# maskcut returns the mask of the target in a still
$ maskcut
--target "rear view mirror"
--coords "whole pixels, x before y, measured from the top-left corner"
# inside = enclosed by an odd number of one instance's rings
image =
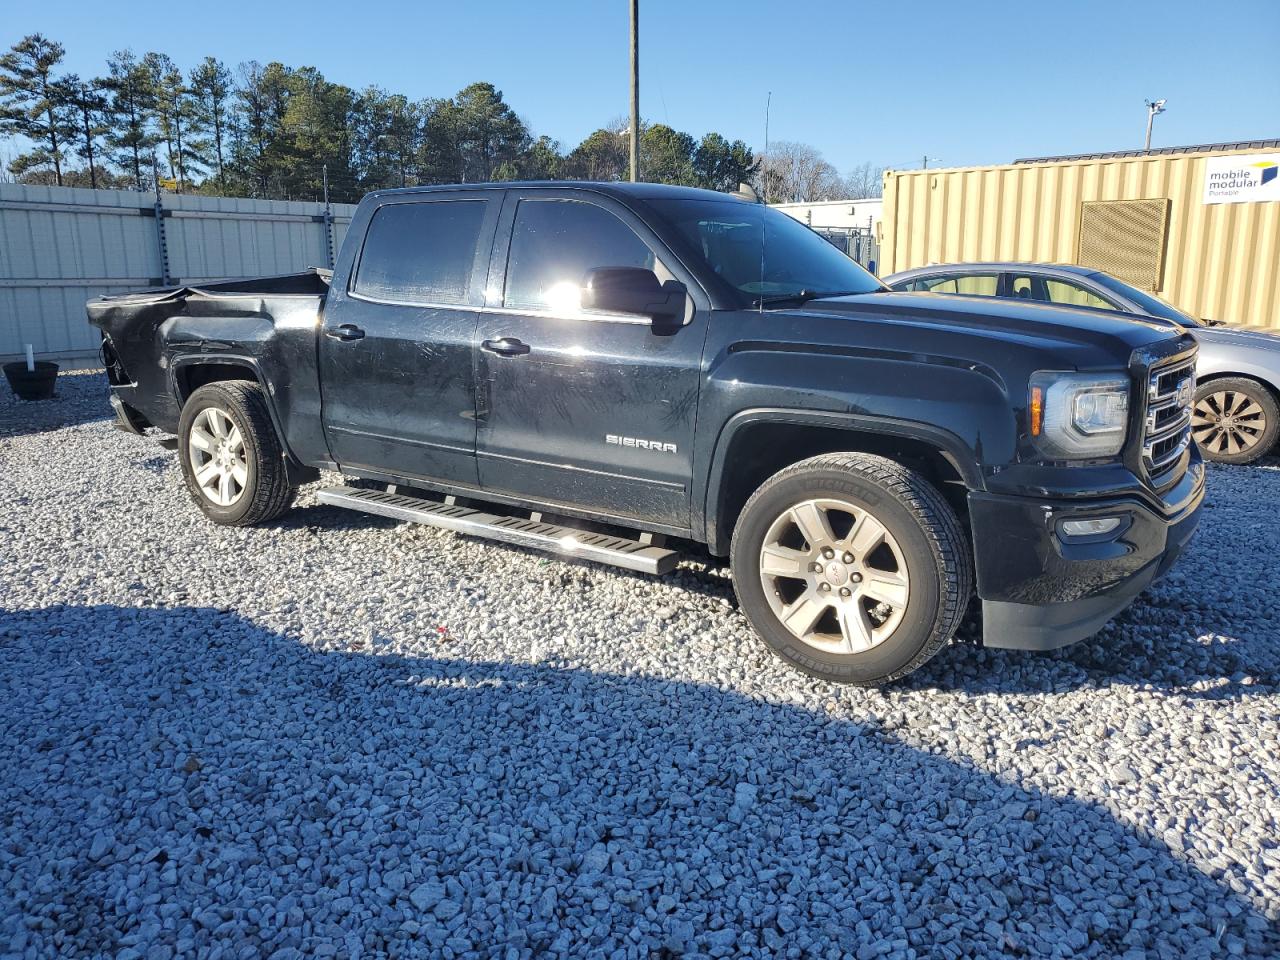
[[[581,305],[587,309],[647,316],[657,324],[677,325],[684,322],[687,291],[685,285],[672,279],[661,285],[653,270],[631,267],[606,267],[593,269],[587,273],[583,287]]]

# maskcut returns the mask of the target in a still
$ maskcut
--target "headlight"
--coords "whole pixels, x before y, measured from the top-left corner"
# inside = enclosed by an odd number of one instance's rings
[[[1040,448],[1052,458],[1077,459],[1113,456],[1123,448],[1128,420],[1130,385],[1128,376],[1111,374],[1078,374],[1041,371],[1032,377],[1029,402],[1031,434]]]

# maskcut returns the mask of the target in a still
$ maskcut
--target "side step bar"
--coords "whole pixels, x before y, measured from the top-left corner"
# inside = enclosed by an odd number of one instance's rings
[[[445,529],[460,533],[519,545],[568,557],[574,557],[656,575],[669,573],[678,563],[678,554],[674,551],[627,538],[565,527],[532,519],[501,516],[462,506],[376,490],[336,486],[320,489],[316,495],[322,503]]]

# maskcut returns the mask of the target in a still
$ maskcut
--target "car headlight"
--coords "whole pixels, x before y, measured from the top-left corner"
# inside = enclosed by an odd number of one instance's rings
[[[1031,433],[1037,445],[1049,456],[1062,459],[1079,459],[1112,456],[1120,452],[1124,445],[1128,420],[1130,384],[1127,376],[1116,374],[1080,374],[1042,371],[1034,375],[1031,382],[1029,404]]]

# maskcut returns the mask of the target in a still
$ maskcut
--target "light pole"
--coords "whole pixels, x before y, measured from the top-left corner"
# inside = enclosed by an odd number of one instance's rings
[[[631,73],[630,106],[630,181],[634,182],[638,181],[639,155],[639,66],[638,43],[639,15],[638,10],[639,0],[630,0],[630,53]]]
[[[1149,152],[1151,148],[1151,143],[1153,124],[1154,119],[1156,115],[1165,111],[1166,99],[1153,100],[1146,100],[1145,104],[1147,108],[1147,119],[1144,152]]]
[[[928,169],[928,162],[939,162],[940,158],[932,158],[925,155],[922,159],[922,169]]]

